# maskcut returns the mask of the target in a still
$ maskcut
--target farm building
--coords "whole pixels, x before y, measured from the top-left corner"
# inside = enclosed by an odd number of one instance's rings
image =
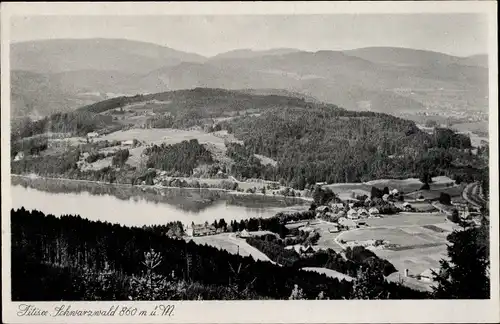
[[[134,142],[133,140],[125,140],[127,141],[123,141],[122,144],[123,145],[127,146],[131,146],[135,143]]]
[[[311,246],[308,246],[303,249],[301,249],[301,255],[306,256],[306,257],[314,255],[315,251],[314,250]]]
[[[320,206],[316,208],[316,212],[323,213],[330,212],[331,210],[332,209],[328,206]]]
[[[241,238],[247,238],[251,237],[250,233],[245,229],[243,229],[239,234],[238,236]]]
[[[369,214],[367,210],[363,208],[362,208],[358,210],[358,215],[361,217],[367,217]]]
[[[313,232],[314,230],[314,228],[310,226],[304,226],[299,228],[300,231],[309,232]]]
[[[349,219],[345,218],[339,218],[338,223],[341,225],[345,226],[349,228],[356,228],[356,223],[353,221]]]
[[[377,208],[373,207],[369,209],[369,214],[372,215],[378,215],[380,212]]]
[[[411,211],[413,208],[411,204],[407,202],[403,203],[403,209],[406,211]]]
[[[96,132],[90,132],[86,135],[88,136],[86,137],[90,139],[99,137],[99,134]]]
[[[331,233],[336,233],[340,231],[339,226],[335,225],[331,227],[327,230]]]
[[[432,282],[433,280],[433,271],[437,272],[440,270],[438,269],[427,269],[418,276],[420,280],[427,282]]]
[[[210,225],[200,224],[191,224],[193,225],[187,227],[185,231],[187,235],[192,237],[197,236],[203,236],[216,234],[216,230],[214,226]]]
[[[24,156],[24,152],[21,152],[17,153],[17,154],[14,159],[14,161],[19,161],[23,159],[25,155]]]
[[[352,219],[358,219],[359,217],[358,212],[356,210],[352,209],[350,209],[347,213],[347,218]]]

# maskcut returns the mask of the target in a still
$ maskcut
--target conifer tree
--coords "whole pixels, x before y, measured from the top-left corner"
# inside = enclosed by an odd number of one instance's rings
[[[442,260],[439,273],[434,273],[434,279],[437,284],[432,291],[435,298],[452,299],[486,299],[490,297],[489,260],[489,229],[485,222],[481,227],[463,229],[455,231],[448,236],[448,240],[450,243],[447,248],[449,260]]]

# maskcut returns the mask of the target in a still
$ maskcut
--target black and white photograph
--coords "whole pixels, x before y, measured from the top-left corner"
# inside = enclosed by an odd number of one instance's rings
[[[485,11],[374,13],[343,12],[264,14],[240,13],[225,15],[213,12],[170,14],[167,9],[151,14],[122,14],[116,12],[98,15],[82,12],[50,14],[16,12],[2,24],[2,242],[8,242],[8,278],[3,267],[4,286],[20,320],[44,315],[37,302],[65,302],[49,316],[99,316],[99,311],[82,310],[71,302],[242,301],[332,302],[348,300],[476,300],[499,301],[492,282],[498,285],[498,203],[490,204],[498,195],[498,164],[491,164],[490,154],[498,161],[497,117],[496,93],[491,92],[497,57],[491,46],[492,16]],[[174,311],[174,306],[160,306],[164,316]],[[132,308],[125,310],[113,310],[137,317]]]

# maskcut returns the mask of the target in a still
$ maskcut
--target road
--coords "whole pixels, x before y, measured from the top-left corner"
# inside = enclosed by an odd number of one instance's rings
[[[468,184],[465,188],[462,194],[463,198],[471,204],[476,207],[482,207],[486,203],[484,199],[481,194],[480,189],[479,183],[475,182],[475,183]]]

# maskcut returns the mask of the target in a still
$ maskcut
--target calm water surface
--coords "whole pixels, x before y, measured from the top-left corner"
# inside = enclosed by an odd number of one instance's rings
[[[165,203],[157,203],[135,197],[125,201],[109,195],[92,195],[87,192],[75,193],[52,193],[24,187],[19,185],[11,185],[12,208],[16,209],[23,207],[28,210],[34,209],[57,216],[70,214],[79,215],[90,220],[98,220],[130,226],[137,226],[161,224],[173,221],[179,221],[189,225],[192,221],[196,223],[211,222],[223,218],[227,221],[254,218],[269,218],[281,211],[295,211],[308,209],[303,206],[254,208],[228,204],[224,201],[219,201],[197,212],[183,210]]]

